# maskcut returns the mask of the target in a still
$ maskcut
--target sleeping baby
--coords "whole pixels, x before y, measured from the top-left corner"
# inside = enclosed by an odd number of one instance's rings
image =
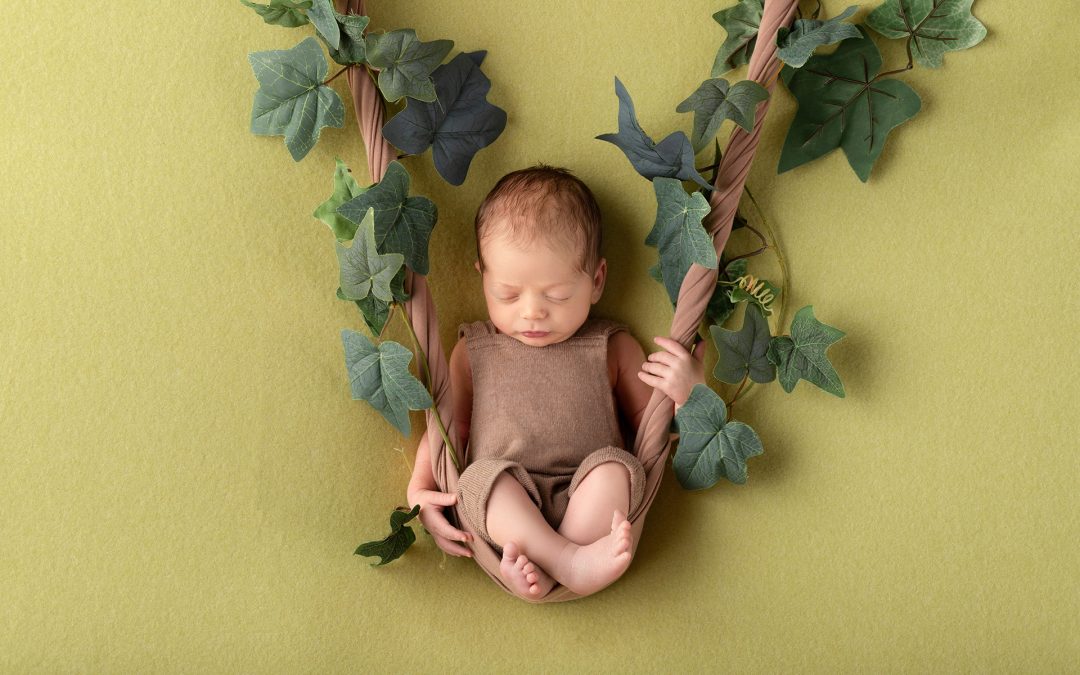
[[[679,342],[662,336],[654,339],[663,349],[645,358],[643,349],[624,324],[589,315],[591,307],[600,299],[606,280],[606,260],[601,257],[601,214],[589,188],[566,170],[542,165],[504,175],[483,201],[475,218],[479,270],[489,319],[461,325],[449,362],[455,421],[466,459],[456,493],[440,493],[432,473],[426,433],[420,444],[408,493],[409,508],[420,504],[419,519],[441,549],[453,555],[472,555],[460,542],[473,542],[473,534],[453,527],[440,510],[456,503],[462,519],[501,555],[500,573],[508,587],[525,599],[541,599],[557,582],[581,595],[596,592],[617,580],[629,566],[635,548],[629,515],[644,499],[645,471],[623,437],[635,434],[654,387],[662,391],[680,407],[695,384],[704,382],[703,341],[690,354]]]

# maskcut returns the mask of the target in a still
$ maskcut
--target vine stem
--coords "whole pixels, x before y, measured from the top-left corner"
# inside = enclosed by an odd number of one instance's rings
[[[336,73],[328,79],[321,84],[328,85],[329,83],[348,70],[348,66],[341,69]]]
[[[777,257],[781,269],[782,277],[779,306],[776,312],[776,331],[778,335],[783,325],[785,304],[788,293],[788,272],[785,259],[778,244],[778,239],[766,220],[760,207],[749,188],[744,185],[745,190],[759,217],[763,227],[771,239],[772,244],[767,244],[762,248],[752,253],[738,256],[728,261],[726,267],[734,259],[756,255],[761,253],[766,249],[771,249]],[[750,380],[749,385],[742,389],[747,384],[748,374],[743,379],[730,402],[725,402],[729,409],[729,414],[735,403],[752,389],[754,382]],[[761,234],[748,224],[748,228],[764,240]]]
[[[419,343],[406,311],[396,302],[391,304],[391,311],[397,308],[408,330],[415,352],[422,367],[425,385],[429,390],[430,395],[431,378],[426,355],[420,347]],[[451,458],[459,473],[462,469],[458,460],[457,453],[449,438],[444,424],[439,413],[437,405],[432,405],[434,416],[440,433],[447,448],[450,452]]]

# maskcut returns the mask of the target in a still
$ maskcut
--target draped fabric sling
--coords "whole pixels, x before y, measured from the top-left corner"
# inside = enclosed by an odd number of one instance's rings
[[[702,223],[713,240],[718,259],[726,244],[771,99],[759,103],[752,132],[746,132],[736,124],[721,162],[710,198],[710,211]],[[429,365],[430,381],[423,382],[431,392],[437,411],[455,448],[462,452],[453,418],[448,361],[441,342],[435,307],[424,276],[406,269],[405,289],[411,297],[403,304]],[[633,453],[647,472],[643,499],[629,515],[636,547],[641,538],[645,517],[657,492],[672,442],[678,436],[670,431],[674,404],[662,391],[654,390],[633,442]],[[352,66],[346,74],[365,147],[371,180],[378,183],[397,152],[383,137],[384,104],[374,83],[361,67]],[[799,0],[765,0],[758,35],[748,68],[747,79],[756,81],[772,93],[782,63],[776,58],[775,38],[779,27],[791,25]],[[669,336],[691,350],[717,281],[718,271],[693,264],[683,280]],[[460,476],[439,434],[428,434],[433,475],[440,491],[456,493]],[[501,589],[520,598],[499,577],[500,554],[474,531],[462,526],[455,508],[443,510],[458,527],[478,535],[472,547],[474,559]],[[582,596],[557,583],[545,597],[528,602],[552,602],[572,600]],[[336,0],[341,13],[366,14],[363,0]],[[438,428],[431,408],[425,413],[428,429]]]

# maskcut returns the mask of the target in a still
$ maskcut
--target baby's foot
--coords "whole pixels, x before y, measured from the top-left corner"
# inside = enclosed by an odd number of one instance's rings
[[[504,547],[500,568],[502,576],[516,593],[531,599],[537,599],[547,594],[555,583],[554,579],[540,568],[528,560],[514,541],[508,541]]]
[[[616,510],[613,515],[611,533],[588,545],[571,548],[569,563],[565,567],[565,580],[560,578],[560,582],[574,592],[583,595],[595,592],[609,585],[621,576],[629,566],[632,558],[631,548],[632,542],[631,525],[623,512]]]

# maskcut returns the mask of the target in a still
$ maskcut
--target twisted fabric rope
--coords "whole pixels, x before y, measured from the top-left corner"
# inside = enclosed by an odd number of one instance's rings
[[[711,209],[702,224],[712,237],[718,259],[726,245],[781,65],[776,56],[775,40],[778,28],[792,22],[799,0],[766,0],[756,43],[749,64],[747,78],[765,86],[771,96],[757,107],[754,128],[749,134],[736,125],[721,161],[710,200]],[[424,276],[407,269],[404,288],[411,296],[403,305],[428,361],[431,380],[427,385],[452,443],[464,461],[463,448],[453,422],[453,408],[447,359],[440,338],[435,306]],[[635,551],[640,540],[646,514],[658,490],[666,460],[676,434],[670,432],[674,403],[662,391],[654,390],[635,438],[633,451],[647,470],[646,496],[637,510],[627,516],[631,523]],[[346,74],[365,147],[372,182],[378,182],[397,153],[381,133],[385,113],[382,98],[363,66],[351,66]],[[691,350],[720,271],[693,264],[682,282],[669,336]],[[442,492],[456,492],[459,475],[439,433],[427,435],[434,478]],[[499,573],[500,556],[478,536],[473,543],[474,559],[500,587],[519,598],[502,580]],[[559,602],[583,597],[557,583],[545,597],[529,602]],[[363,0],[346,0],[345,13],[366,14]],[[433,409],[425,412],[428,429],[438,428]]]

